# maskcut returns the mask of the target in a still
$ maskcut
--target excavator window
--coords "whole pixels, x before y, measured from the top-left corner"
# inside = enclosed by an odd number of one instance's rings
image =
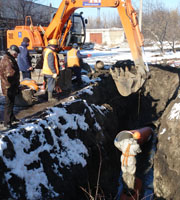
[[[82,45],[85,41],[85,24],[87,21],[85,23],[85,21],[81,14],[75,13],[71,16],[72,26],[68,34],[66,42],[66,46],[72,46],[73,43],[77,43],[78,45]]]

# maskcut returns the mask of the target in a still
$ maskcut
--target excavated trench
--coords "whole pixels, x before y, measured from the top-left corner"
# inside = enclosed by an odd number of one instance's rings
[[[177,90],[179,86],[179,70],[168,67],[154,65],[150,67],[151,73],[143,88],[137,93],[124,98],[119,94],[108,70],[100,70],[94,74],[92,78],[97,78],[95,82],[91,82],[88,86],[72,93],[70,98],[66,98],[67,103],[65,103],[65,99],[61,98],[54,104],[44,104],[35,105],[29,109],[30,117],[27,116],[28,110],[19,112],[17,116],[22,119],[26,117],[22,124],[18,125],[16,130],[12,130],[8,133],[2,133],[1,140],[4,144],[0,154],[0,198],[5,199],[10,197],[16,199],[51,199],[78,200],[90,199],[96,196],[97,199],[118,199],[118,190],[120,190],[121,184],[120,178],[121,166],[120,159],[121,153],[114,145],[114,140],[117,134],[123,130],[131,130],[147,126],[151,127],[154,131],[154,135],[149,142],[142,146],[142,152],[137,157],[137,169],[136,176],[143,180],[142,192],[138,199],[152,195],[153,191],[152,181],[153,179],[153,161],[156,150],[156,138],[161,121],[161,117],[166,108],[169,104],[177,95]],[[37,169],[41,169],[46,176],[48,184],[40,182],[34,190],[35,191],[41,193],[28,196],[29,191],[27,190],[28,177],[17,172],[16,166],[12,167],[13,163],[9,164],[10,161],[17,161],[18,153],[13,137],[19,137],[24,137],[30,142],[28,147],[20,145],[27,157],[34,152],[37,158],[29,161],[21,166],[27,168],[28,174],[32,169],[35,173],[39,173]],[[62,148],[64,151],[69,148],[62,145],[66,140],[60,140],[64,135],[65,132],[68,136],[70,140],[81,140],[89,153],[82,153],[85,164],[71,161],[70,165],[62,161]],[[68,122],[66,114],[74,116],[71,120],[71,126],[67,127]],[[44,147],[46,143],[52,147],[50,151]],[[48,107],[55,106],[55,108],[50,108],[42,111],[43,106]],[[66,108],[65,115],[60,113]],[[42,134],[45,139],[41,143]],[[66,152],[67,157],[71,156]],[[79,117],[84,115],[83,119]],[[33,127],[34,123],[37,127]],[[25,125],[29,126],[26,129]],[[61,172],[61,175],[57,174]],[[65,125],[66,127],[62,130]]]

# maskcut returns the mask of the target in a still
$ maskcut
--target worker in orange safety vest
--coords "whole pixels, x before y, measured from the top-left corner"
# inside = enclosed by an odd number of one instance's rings
[[[92,54],[82,55],[78,49],[78,47],[77,43],[74,43],[72,47],[73,47],[72,49],[67,52],[67,56],[65,60],[66,65],[71,69],[76,78],[75,78],[74,82],[78,84],[76,85],[81,85],[82,83],[81,76],[81,72],[80,59],[90,57],[91,55]]]
[[[47,88],[46,86],[46,91],[48,95],[48,101],[52,101],[56,100],[53,97],[53,91],[55,87],[56,81],[56,79],[59,74],[59,65],[58,58],[56,50],[58,47],[58,40],[56,39],[53,39],[49,40],[47,48],[44,51],[44,57],[42,73],[44,74],[44,81],[46,82]]]

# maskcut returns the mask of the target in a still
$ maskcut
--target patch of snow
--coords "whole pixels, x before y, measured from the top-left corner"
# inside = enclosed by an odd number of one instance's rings
[[[0,156],[3,156],[3,149],[6,149],[7,148],[7,144],[2,141],[2,140],[4,137],[2,134],[0,141]]]
[[[90,79],[87,75],[81,75],[82,81],[85,83],[89,84],[90,83],[94,83],[98,81],[101,81],[101,78],[98,77],[94,79]]]
[[[106,110],[107,112],[107,110],[102,104],[101,106],[93,104],[93,107],[98,110],[98,112],[102,114],[103,116]],[[102,111],[103,111],[103,112],[102,113]]]
[[[101,129],[100,125],[96,122],[95,121],[95,125],[96,129],[100,131]]]
[[[85,93],[90,94],[88,95],[93,95],[93,90],[92,92],[93,87],[92,86],[88,86],[77,92],[78,95]]]
[[[162,135],[166,132],[166,128],[162,128],[164,129],[160,132],[160,135]]]
[[[176,119],[176,120],[180,119],[180,103],[175,103],[172,108],[170,114],[168,118],[170,120]]]

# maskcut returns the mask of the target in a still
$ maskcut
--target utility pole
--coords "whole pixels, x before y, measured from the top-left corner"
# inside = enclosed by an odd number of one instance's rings
[[[100,28],[100,8],[97,8],[97,28]]]
[[[143,0],[140,0],[139,13],[139,26],[141,32],[142,30],[142,10],[143,4]]]
[[[100,8],[97,8],[97,18],[101,19],[100,18]]]

